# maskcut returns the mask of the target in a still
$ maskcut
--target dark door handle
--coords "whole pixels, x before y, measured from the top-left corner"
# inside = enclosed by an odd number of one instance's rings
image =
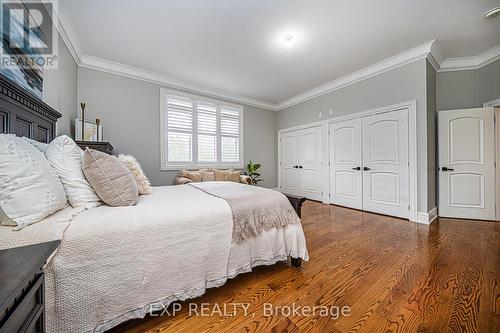
[[[296,165],[294,166],[292,167],[294,168],[298,168],[298,166]]]
[[[300,169],[304,168],[302,167],[304,166],[299,166]]]
[[[368,167],[363,167],[364,172],[365,171],[368,171],[372,169]]]
[[[354,167],[351,169],[356,170],[358,171],[361,170],[361,167],[357,166],[359,167]]]
[[[454,169],[452,168],[442,167],[442,171],[454,171]]]

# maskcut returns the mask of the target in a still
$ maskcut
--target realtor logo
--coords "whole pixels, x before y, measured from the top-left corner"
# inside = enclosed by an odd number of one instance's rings
[[[2,45],[1,58],[1,68],[17,68],[27,70],[34,70],[46,68],[57,68],[57,58],[58,34],[53,22],[52,18],[57,16],[57,3],[55,0],[51,1],[21,0],[1,0],[1,11],[2,23],[0,28],[2,37],[1,41]]]

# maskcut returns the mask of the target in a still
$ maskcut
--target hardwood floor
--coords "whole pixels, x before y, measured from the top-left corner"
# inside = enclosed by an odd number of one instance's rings
[[[489,332],[500,332],[500,223],[463,220],[440,219],[429,227],[390,217],[307,201],[303,207],[302,220],[311,261],[302,263],[302,269],[296,269],[284,263],[266,267],[258,267],[251,273],[240,275],[219,288],[208,290],[204,296],[190,301],[199,306],[208,302],[210,307],[232,303],[249,304],[247,317],[242,311],[232,311],[226,316],[190,316],[187,302],[178,303],[183,307],[175,316],[148,317],[142,320],[129,321],[112,331],[117,332]],[[313,316],[298,314],[285,317],[286,311],[272,316],[263,316],[266,302],[276,306],[296,304],[296,306],[337,306],[350,308],[350,316],[325,316],[320,313]]]

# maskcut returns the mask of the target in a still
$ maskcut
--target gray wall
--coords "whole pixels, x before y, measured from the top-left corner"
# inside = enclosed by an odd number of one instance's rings
[[[278,112],[278,128],[281,129],[331,118],[328,114],[329,109],[334,108],[334,117],[346,115],[402,102],[417,100],[418,158],[418,212],[426,212],[434,207],[428,207],[428,192],[434,192],[435,188],[429,188],[428,175],[429,166],[427,162],[428,157],[427,150],[427,106],[426,87],[427,81],[426,60],[423,59],[346,87],[301,103]],[[323,118],[318,118],[318,112],[323,112]]]
[[[160,149],[159,100],[160,86],[155,84],[83,68],[78,68],[78,102],[87,102],[86,115],[87,119],[102,118],[104,140],[111,142],[115,149],[114,154],[127,153],[135,156],[154,185],[172,185],[178,171],[160,171]],[[276,158],[277,154],[276,131],[276,112],[270,111],[244,105],[244,160],[262,163],[262,177],[264,181],[261,185],[265,187],[276,187]]]
[[[437,100],[436,81],[436,72],[433,66],[427,61],[426,66],[426,85],[427,117],[427,167],[428,165],[427,174],[427,184],[428,192],[427,203],[428,211],[437,206],[437,173],[436,169],[437,151],[436,139],[437,135],[437,130],[436,125],[437,119],[436,98]]]
[[[481,107],[483,103],[500,98],[500,59],[477,70],[472,70],[445,72],[441,72],[437,73],[437,110],[444,110]]]
[[[58,46],[59,46],[58,63],[59,67],[56,69],[48,69],[44,70],[43,92],[43,101],[51,106],[62,114],[62,118],[57,121],[57,135],[67,134],[71,136],[74,132],[74,120],[76,115],[77,97],[77,76],[78,70],[77,65],[63,40],[59,37]]]

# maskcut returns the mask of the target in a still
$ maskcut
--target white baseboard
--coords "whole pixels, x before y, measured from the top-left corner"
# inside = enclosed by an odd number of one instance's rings
[[[423,212],[418,212],[417,215],[417,221],[415,222],[419,223],[429,225],[438,217],[438,211],[437,207],[435,207],[427,213]]]
[[[278,191],[278,188],[276,187],[272,188],[268,188],[272,190]]]

